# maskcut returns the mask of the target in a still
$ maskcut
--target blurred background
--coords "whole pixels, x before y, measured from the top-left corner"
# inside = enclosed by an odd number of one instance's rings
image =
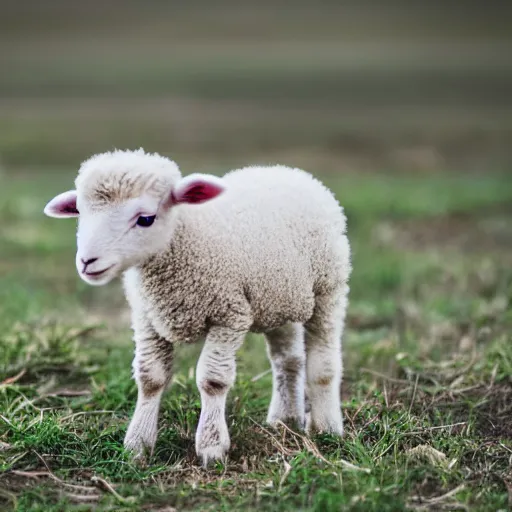
[[[471,171],[504,170],[511,162],[512,96],[511,12],[508,2],[462,2],[455,0],[414,2],[353,0],[333,1],[220,1],[189,0],[181,2],[121,0],[74,2],[63,0],[2,1],[0,21],[0,159],[6,168],[71,166],[75,168],[90,154],[111,149],[141,147],[173,156],[188,173],[202,166],[234,167],[241,164],[279,162],[307,167],[312,171],[379,170],[431,171],[442,169]]]
[[[253,477],[266,482],[254,490],[256,509],[269,509],[259,497],[271,496],[279,510],[303,510],[318,492],[317,510],[328,510],[328,503],[357,510],[405,510],[410,493],[433,497],[430,509],[505,510],[510,504],[510,441],[512,433],[512,5],[511,1],[232,0],[140,1],[132,0],[0,0],[0,369],[0,503],[19,500],[19,510],[52,510],[45,486],[31,495],[26,471],[43,467],[34,454],[48,454],[49,467],[63,479],[75,474],[81,484],[87,473],[73,473],[77,467],[90,468],[112,481],[123,496],[135,494],[146,504],[165,489],[177,495],[169,504],[187,502],[188,495],[221,500],[253,492]],[[184,172],[223,173],[241,165],[278,163],[302,167],[327,183],[346,210],[353,260],[347,328],[343,336],[344,368],[343,394],[348,442],[324,444],[325,455],[337,466],[340,457],[373,472],[332,472],[333,466],[310,466],[307,456],[280,476],[270,437],[256,427],[265,417],[272,383],[262,337],[252,336],[239,352],[238,378],[227,405],[241,473],[234,472],[234,488],[221,472],[216,485],[198,483],[192,442],[200,406],[193,373],[201,346],[192,344],[177,352],[175,384],[164,400],[158,461],[188,461],[189,473],[176,473],[172,465],[143,474],[119,465],[123,433],[137,396],[131,373],[132,348],[129,315],[119,280],[104,287],[90,287],[80,280],[74,267],[76,222],[45,218],[43,208],[54,195],[71,188],[81,162],[96,152],[139,147],[170,156]],[[399,456],[421,441],[451,462],[423,473]],[[25,473],[2,494],[2,468],[17,468]],[[274,473],[273,491],[266,483],[268,473]],[[194,483],[173,489],[176,479]],[[411,508],[428,510],[419,499]]]
[[[25,0],[1,3],[0,29],[0,212],[5,220],[0,229],[0,323],[55,314],[73,306],[88,318],[106,319],[109,326],[126,307],[118,287],[90,288],[78,279],[74,266],[74,223],[45,219],[41,210],[52,196],[71,187],[80,162],[96,152],[139,147],[175,158],[184,173],[212,172],[221,174],[239,165],[280,163],[305,168],[330,185],[346,209],[354,257],[350,325],[394,326],[400,308],[427,317],[421,333],[441,319],[457,325],[455,343],[480,312],[495,300],[506,312],[512,284],[510,265],[512,241],[512,40],[510,3],[449,0],[421,2],[353,0],[335,1],[219,1],[190,0],[182,2],[119,0],[81,2]],[[368,345],[382,338],[381,330],[365,334]]]

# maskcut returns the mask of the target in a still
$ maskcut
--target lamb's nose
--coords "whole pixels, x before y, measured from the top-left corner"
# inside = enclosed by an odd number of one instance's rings
[[[93,263],[99,259],[97,258],[92,258],[85,260],[82,258],[81,257],[81,262],[86,266],[87,266],[92,263]]]

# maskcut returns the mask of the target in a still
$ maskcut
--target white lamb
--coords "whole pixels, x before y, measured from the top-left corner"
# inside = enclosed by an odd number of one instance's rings
[[[182,177],[176,163],[156,154],[139,151],[116,151],[93,156],[82,164],[73,190],[54,197],[44,210],[51,217],[79,217],[76,263],[80,277],[91,285],[104,285],[123,272],[125,291],[131,309],[135,343],[134,374],[138,387],[137,405],[125,439],[125,446],[140,456],[155,446],[160,398],[171,378],[174,344],[206,339],[195,373],[202,406],[196,437],[196,451],[206,465],[209,460],[224,458],[231,443],[225,418],[226,397],[235,380],[235,356],[247,332],[265,333],[273,374],[273,390],[267,420],[271,424],[295,422],[301,428],[343,435],[340,395],[342,372],[341,339],[347,302],[350,256],[344,213],[331,192],[306,172],[281,166],[244,168],[227,173],[223,178],[200,174]],[[305,401],[310,402],[310,413],[305,414]]]

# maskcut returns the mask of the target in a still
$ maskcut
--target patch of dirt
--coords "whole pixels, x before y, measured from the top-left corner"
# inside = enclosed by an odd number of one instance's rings
[[[493,387],[490,392],[488,391],[481,405],[476,408],[477,419],[476,426],[476,432],[483,437],[490,439],[508,439],[512,440],[512,384],[497,386]]]
[[[448,387],[435,389],[443,384],[443,374],[420,373],[417,384],[413,378],[396,378],[375,372],[370,372],[375,378],[375,388],[371,387],[365,400],[365,410],[371,405],[375,413],[374,422],[380,415],[383,408],[401,410],[409,409],[414,415],[431,419],[432,428],[426,428],[422,431],[418,430],[417,435],[429,436],[442,427],[438,424],[445,417],[446,429],[452,434],[459,435],[466,432],[467,426],[471,423],[471,438],[490,443],[494,443],[512,440],[512,381],[506,381],[491,385],[484,384],[473,386],[462,385],[452,388]],[[364,407],[360,407],[356,412],[349,408],[345,410],[348,430],[368,433],[366,428],[368,424],[367,418],[361,418],[359,414]],[[342,399],[348,403],[357,393],[357,380],[347,375],[342,386]],[[386,406],[382,403],[381,399],[374,396],[375,389],[385,390]],[[453,381],[453,375],[449,380]],[[431,386],[435,382],[437,386]]]
[[[489,387],[482,385],[463,394],[454,394],[446,392],[433,399],[429,405],[416,404],[425,408],[425,413],[433,412],[438,414],[439,410],[447,410],[453,415],[454,423],[468,421],[472,416],[475,420],[471,435],[489,441],[495,441],[512,440],[512,384],[506,383]]]

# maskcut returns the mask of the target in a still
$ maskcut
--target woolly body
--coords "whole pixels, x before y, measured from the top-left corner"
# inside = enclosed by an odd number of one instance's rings
[[[340,207],[330,192],[319,182],[303,171],[276,166],[267,168],[251,167],[231,172],[224,177],[226,191],[213,201],[198,206],[182,205],[176,208],[174,230],[168,249],[152,256],[142,264],[127,271],[125,275],[125,288],[132,307],[142,308],[158,334],[174,342],[195,341],[205,335],[210,326],[215,325],[260,332],[291,322],[305,323],[313,314],[316,296],[333,293],[347,281],[350,272],[348,240],[345,236],[345,221]]]

